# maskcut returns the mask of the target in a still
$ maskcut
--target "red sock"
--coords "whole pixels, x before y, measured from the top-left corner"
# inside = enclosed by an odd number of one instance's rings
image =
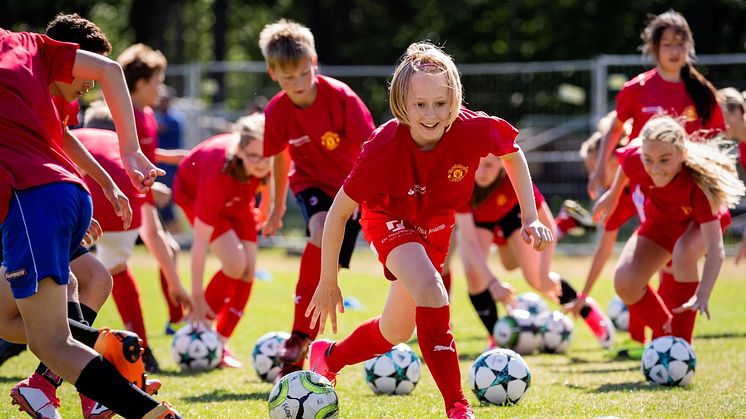
[[[225,338],[230,338],[242,316],[243,312],[251,293],[253,282],[233,279],[231,294],[226,304],[224,304],[217,317],[217,323],[216,328],[219,335]]]
[[[560,212],[555,219],[556,224],[558,229],[558,240],[566,235],[569,230],[577,226],[577,221],[573,218],[569,216],[565,213]]]
[[[646,290],[642,298],[636,303],[628,305],[630,316],[636,315],[644,324],[652,329],[654,339],[666,334],[663,329],[664,324],[672,318],[671,314],[658,294],[647,284]]]
[[[144,346],[148,347],[146,332],[142,312],[139,289],[137,283],[128,267],[125,271],[113,276],[113,284],[112,295],[123,322],[126,329],[136,333],[143,341]]]
[[[232,291],[236,279],[228,277],[221,269],[213,275],[204,292],[206,302],[216,315],[222,310]]]
[[[699,284],[698,282],[676,282],[672,273],[661,273],[661,280],[658,292],[669,310],[672,310],[686,303],[695,293]],[[695,311],[688,310],[679,314],[674,313],[672,321],[672,335],[680,337],[691,343],[692,336],[697,314]]]
[[[645,326],[644,322],[640,319],[638,314],[631,311],[629,311],[628,331],[630,338],[640,343],[645,343]]]
[[[334,344],[333,348],[327,359],[327,363],[332,371],[337,372],[341,370],[344,366],[351,365],[362,362],[389,351],[394,345],[385,339],[380,331],[380,316],[368,320],[359,325],[351,334]]]
[[[451,287],[451,274],[449,271],[448,273],[442,274],[442,279],[447,293],[450,297]]]
[[[160,272],[160,280],[162,291],[168,307],[169,315],[169,321],[172,323],[176,323],[183,320],[184,314],[181,305],[172,300],[168,291],[168,283],[162,270]]]
[[[321,262],[321,249],[318,247],[308,242],[302,255],[299,272],[299,278],[296,286],[293,331],[302,333],[308,336],[311,340],[315,339],[318,333],[318,325],[313,329],[310,328],[310,318],[305,317],[305,312],[320,280]]]
[[[416,307],[416,323],[418,340],[421,351],[430,372],[443,397],[447,409],[452,407],[457,402],[469,405],[462,390],[458,356],[454,338],[450,328],[450,305],[437,308],[424,307],[420,306]]]

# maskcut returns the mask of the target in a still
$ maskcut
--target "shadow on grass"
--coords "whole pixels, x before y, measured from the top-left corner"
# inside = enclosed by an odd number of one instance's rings
[[[601,385],[596,388],[587,388],[587,392],[596,393],[629,392],[652,392],[671,391],[671,387],[656,385],[645,382],[636,382],[634,383],[610,383]]]
[[[700,335],[695,335],[693,339],[729,339],[746,338],[746,332],[728,332],[724,333],[720,333]]]
[[[238,393],[226,392],[222,390],[214,390],[212,392],[184,397],[181,400],[192,403],[209,403],[213,402],[236,401],[261,400],[267,400],[269,396],[269,392]]]
[[[11,383],[15,384],[20,381],[25,379],[29,377],[27,376],[23,376],[25,377],[19,376],[0,376],[0,383]]]
[[[586,369],[564,368],[549,368],[550,371],[557,373],[565,373],[588,374],[598,374],[615,373],[635,371],[640,371],[640,365],[633,365],[631,366],[616,368],[592,368]]]

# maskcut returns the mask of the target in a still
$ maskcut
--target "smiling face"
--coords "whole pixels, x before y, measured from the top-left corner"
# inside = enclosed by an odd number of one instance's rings
[[[72,83],[54,82],[50,86],[50,90],[54,95],[61,96],[65,101],[70,102],[80,98],[82,95],[86,93],[95,86],[95,82],[92,80],[88,80],[75,78]]]
[[[411,135],[416,144],[422,148],[433,148],[442,137],[451,116],[451,106],[453,98],[452,90],[447,85],[447,79],[445,73],[431,74],[423,72],[416,72],[411,78],[408,91],[405,100],[406,111]]]
[[[258,178],[263,178],[270,172],[270,159],[263,156],[263,141],[257,140],[252,140],[243,148],[239,147],[237,148],[236,155],[241,159],[244,170],[248,175]]]
[[[669,27],[663,30],[658,46],[656,57],[660,68],[666,73],[678,74],[686,63],[690,52],[691,47],[684,34],[676,28]]]
[[[671,143],[653,140],[643,141],[642,150],[642,159],[645,170],[652,179],[656,187],[662,187],[666,185],[681,171],[685,156],[682,149]]]
[[[316,57],[301,60],[297,65],[291,65],[272,67],[268,67],[268,72],[273,81],[276,81],[295,105],[303,108],[311,105],[315,99],[316,95],[315,75],[316,73]]]

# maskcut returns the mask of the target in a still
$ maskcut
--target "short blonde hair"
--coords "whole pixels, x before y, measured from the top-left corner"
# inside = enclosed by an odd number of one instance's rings
[[[390,84],[389,95],[390,109],[393,116],[402,123],[407,125],[411,124],[406,109],[406,97],[409,92],[409,85],[414,73],[421,72],[435,75],[444,74],[446,78],[446,86],[450,89],[452,96],[450,115],[447,126],[447,130],[457,117],[463,100],[463,90],[459,74],[454,60],[440,48],[428,42],[418,42],[410,45],[399,61],[394,71]]]
[[[116,59],[122,67],[130,93],[134,92],[137,82],[142,79],[146,80],[150,80],[156,72],[165,72],[167,65],[167,59],[161,52],[141,43],[137,43],[124,50]]]
[[[295,66],[305,59],[316,57],[315,43],[313,35],[309,28],[291,20],[281,19],[274,23],[266,25],[260,34],[258,44],[269,68],[284,68],[288,66]]]

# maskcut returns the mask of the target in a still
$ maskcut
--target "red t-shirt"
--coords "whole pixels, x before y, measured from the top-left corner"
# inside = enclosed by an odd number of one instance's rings
[[[78,45],[55,41],[44,35],[23,32],[15,33],[0,28],[0,101],[2,108],[0,115],[0,223],[5,219],[12,189],[20,190],[55,182],[71,182],[86,187],[75,167],[61,148],[62,124],[52,101],[49,85],[55,81],[71,83],[73,79],[72,70]]]
[[[245,183],[241,183],[233,177],[222,172],[228,151],[231,147],[235,147],[235,134],[221,134],[206,140],[191,150],[178,166],[175,180],[174,201],[183,208],[190,208],[195,217],[214,227],[220,218],[239,218],[254,217],[255,199],[260,183],[259,179],[252,177]]]
[[[152,163],[156,164],[156,149],[158,146],[158,136],[157,138],[158,127],[157,120],[151,107],[147,106],[140,110],[136,108],[133,109],[138,140],[141,149],[143,153]],[[154,207],[155,203],[152,191],[146,194],[145,201]]]
[[[52,98],[55,106],[59,114],[62,125],[66,127],[75,126],[79,124],[78,116],[80,111],[79,101],[76,99],[71,102],[66,101],[62,96],[53,95]]]
[[[83,128],[72,130],[71,133],[77,137],[94,158],[111,177],[115,183],[127,197],[133,212],[132,221],[128,229],[135,229],[141,227],[141,208],[145,195],[138,192],[132,184],[124,168],[119,151],[119,142],[116,132],[102,129]],[[112,205],[105,196],[100,186],[89,176],[85,176],[85,180],[91,192],[94,212],[93,217],[99,222],[104,232],[111,232],[124,231],[122,219],[117,216]]]
[[[364,219],[369,212],[382,213],[426,229],[435,217],[447,216],[452,220],[455,209],[469,208],[474,182],[474,176],[481,157],[491,154],[499,156],[519,151],[515,141],[518,130],[502,119],[462,108],[456,120],[434,148],[428,152],[418,149],[411,136],[409,127],[393,119],[378,128],[364,145],[363,152],[342,187],[352,199],[362,204]]]
[[[318,187],[331,197],[335,196],[360,154],[363,142],[367,140],[375,127],[370,113],[362,101],[351,88],[337,80],[320,75],[316,77],[317,95],[312,105],[302,109],[293,104],[285,92],[280,92],[271,99],[265,111],[264,155],[269,156],[277,155],[288,147],[293,164],[289,174],[289,185],[294,194],[312,187]]]
[[[683,82],[667,82],[659,74],[655,68],[637,76],[626,83],[618,94],[616,100],[617,117],[621,122],[633,118],[633,124],[630,138],[636,138],[644,125],[651,116],[662,113],[677,117],[682,116],[686,118],[685,128],[688,134],[700,129],[708,129],[725,130],[725,124],[721,109],[717,103],[713,104],[710,118],[706,124],[702,124],[702,119],[697,113],[694,103],[690,97]]]
[[[517,195],[509,178],[506,175],[503,180],[489,196],[481,203],[476,207],[471,209],[475,222],[482,222],[487,223],[500,221],[503,218],[519,203]],[[540,207],[544,200],[543,196],[534,183],[533,190],[536,208]],[[456,210],[459,212],[467,212],[462,208]]]

